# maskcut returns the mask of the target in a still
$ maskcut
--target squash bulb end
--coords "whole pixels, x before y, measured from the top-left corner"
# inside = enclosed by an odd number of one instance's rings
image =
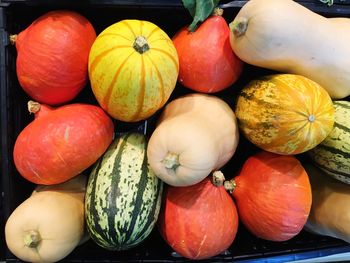
[[[27,247],[34,248],[35,248],[40,244],[41,240],[42,240],[40,235],[38,231],[34,230],[30,230],[24,237],[23,239],[24,243]]]
[[[239,37],[245,34],[247,30],[248,26],[248,19],[244,17],[239,17],[229,24],[229,27],[232,32],[233,33],[235,37]]]
[[[179,158],[178,154],[173,153],[169,152],[165,157],[162,162],[164,164],[165,168],[169,169],[176,170],[179,165],[180,167]]]

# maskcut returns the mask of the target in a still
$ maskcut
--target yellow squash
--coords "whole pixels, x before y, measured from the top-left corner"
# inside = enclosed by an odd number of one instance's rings
[[[179,65],[177,53],[172,41],[165,32],[156,25],[148,21],[134,20],[123,20],[110,26],[100,33],[92,46],[89,57],[89,75],[93,92],[101,107],[114,118],[126,122],[134,122],[148,118],[152,115],[166,103],[176,85],[179,69]]]

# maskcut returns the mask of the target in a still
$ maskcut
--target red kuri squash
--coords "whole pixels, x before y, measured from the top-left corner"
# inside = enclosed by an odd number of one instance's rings
[[[179,82],[186,87],[199,92],[208,93],[218,92],[232,85],[239,77],[242,71],[243,65],[242,61],[235,55],[231,48],[229,38],[230,34],[230,30],[227,23],[220,13],[220,9],[216,9],[216,13],[205,20],[194,32],[190,32],[187,26],[180,29],[173,38],[173,41],[177,51],[179,59]]]
[[[298,234],[306,223],[311,208],[312,198],[310,182],[307,174],[300,162],[293,156],[280,155],[263,151],[256,154],[247,159],[242,168],[238,176],[231,180],[225,182],[225,188],[231,191],[236,203],[240,219],[250,232],[256,236],[267,240],[276,241],[286,241]]]
[[[28,103],[30,112],[35,113],[35,119],[28,125],[24,128],[17,138],[14,148],[14,160],[16,168],[22,176],[33,183],[47,185],[62,183],[79,174],[93,164],[105,151],[112,141],[114,133],[114,126],[112,120],[100,107],[86,104],[70,104],[56,108],[52,108],[32,102]]]
[[[30,97],[39,102],[51,105],[55,105],[65,103],[71,100],[80,92],[87,82],[88,76],[88,56],[92,45],[96,37],[95,31],[91,23],[84,17],[76,12],[63,10],[58,10],[49,12],[38,18],[28,27],[17,35],[11,36],[11,41],[16,44],[17,52],[17,59],[16,64],[18,80],[23,89]]]
[[[225,190],[219,180],[212,181],[207,177],[197,184],[184,187],[180,187],[168,186],[165,193],[163,203],[158,221],[160,232],[165,241],[178,253],[182,256],[191,259],[205,259],[219,254],[229,247],[235,239],[238,226],[238,217],[236,207],[231,197]]]

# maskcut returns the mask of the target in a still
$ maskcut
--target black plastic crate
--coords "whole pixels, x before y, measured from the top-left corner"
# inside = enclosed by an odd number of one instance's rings
[[[12,153],[15,140],[19,133],[34,118],[27,112],[26,103],[30,99],[19,86],[15,70],[16,50],[9,42],[9,35],[19,32],[24,29],[35,19],[48,11],[63,8],[77,11],[88,18],[95,27],[97,34],[110,25],[120,20],[133,18],[151,21],[167,32],[170,37],[182,26],[191,22],[191,17],[182,5],[181,0],[137,0],[127,1],[99,0],[80,1],[0,0],[0,116],[1,143],[0,218],[0,259],[9,262],[20,262],[8,250],[4,241],[4,225],[8,217],[17,206],[29,196],[35,185],[27,181],[19,175],[14,166]],[[311,234],[304,231],[289,241],[283,242],[271,242],[257,238],[249,233],[241,224],[236,238],[232,246],[224,253],[209,260],[211,262],[254,261],[275,260],[279,262],[314,257],[331,254],[338,252],[350,251],[350,246],[341,240]],[[167,262],[191,261],[176,255],[168,245],[164,242],[155,228],[149,237],[137,247],[127,251],[119,252],[108,251],[99,247],[91,240],[78,247],[61,262]],[[314,11],[327,16],[350,16],[350,1],[335,1],[331,7],[316,0],[304,0],[299,2]],[[249,80],[255,77],[269,73],[270,71],[246,65],[243,74],[237,83],[216,95],[220,97],[233,106],[233,94]],[[241,137],[237,151],[243,150],[241,155],[235,155],[228,165],[223,168],[224,172],[233,177],[238,168],[255,148]],[[117,133],[135,129],[145,129],[147,133],[151,132],[157,113],[145,122],[133,123],[117,123]],[[225,7],[224,16],[229,23],[239,9],[246,1],[219,1]],[[88,85],[72,102],[85,102],[97,104]],[[170,100],[181,94],[192,92],[181,87],[177,86]]]

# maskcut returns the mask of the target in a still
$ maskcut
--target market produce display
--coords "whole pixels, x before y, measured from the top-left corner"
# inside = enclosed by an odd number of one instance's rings
[[[104,24],[71,10],[54,10],[37,17],[17,36],[11,35],[16,62],[18,87],[28,99],[28,112],[13,114],[19,119],[26,113],[30,122],[20,122],[21,128],[13,142],[11,164],[16,173],[7,175],[31,187],[29,197],[23,194],[21,202],[5,219],[5,237],[8,250],[20,260],[31,262],[56,262],[66,258],[83,243],[118,259],[130,251],[138,257],[137,247],[145,245],[153,232],[161,242],[182,260],[208,260],[219,255],[229,255],[239,240],[241,226],[258,240],[275,243],[286,242],[298,236],[304,229],[316,235],[327,236],[349,242],[347,196],[350,192],[349,132],[350,86],[349,19],[344,17],[326,18],[291,0],[251,0],[235,13],[217,8],[219,1],[208,1],[182,0],[193,21],[167,25],[158,17],[124,14]]]

